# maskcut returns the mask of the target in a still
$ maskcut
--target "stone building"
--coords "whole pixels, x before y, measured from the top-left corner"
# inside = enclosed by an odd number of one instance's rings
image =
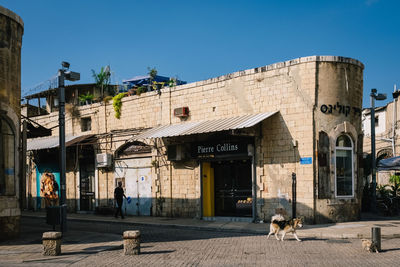
[[[354,220],[359,218],[361,201],[362,177],[363,173],[361,168],[362,150],[361,114],[363,86],[363,64],[354,59],[334,56],[310,56],[238,72],[206,80],[177,86],[165,87],[160,90],[122,98],[120,119],[115,118],[112,104],[104,102],[78,107],[79,117],[73,117],[67,114],[66,130],[73,143],[79,147],[79,142],[72,141],[85,139],[89,135],[97,140],[91,143],[91,148],[83,157],[77,151],[74,158],[69,156],[71,169],[67,174],[67,199],[75,211],[82,211],[78,204],[84,196],[82,192],[82,176],[79,171],[79,159],[91,160],[92,164],[90,177],[92,204],[87,210],[92,211],[105,209],[112,206],[113,190],[118,181],[122,181],[128,197],[125,207],[127,213],[133,215],[149,215],[199,218],[206,220],[237,220],[250,221],[267,220],[277,212],[291,217],[294,211],[311,223]],[[56,126],[58,113],[35,117],[35,122],[48,128]],[[32,151],[47,151],[51,136],[40,140],[34,139],[29,141]],[[32,191],[36,190],[37,175],[32,167]],[[90,130],[81,126],[91,122]]]
[[[398,133],[398,118],[400,118],[400,114],[396,96],[391,103],[390,101],[387,105],[375,108],[375,136],[376,155],[375,155],[377,162],[382,159],[384,159],[399,156],[400,146],[400,137]],[[365,158],[371,153],[371,122],[370,109],[368,108],[363,110],[362,115],[362,124],[364,135],[363,150]],[[394,171],[379,171],[377,174],[376,179],[378,185],[382,185],[389,184],[389,179],[392,174],[394,174]]]
[[[20,212],[20,207],[19,203],[20,197],[20,187],[19,183],[20,173],[19,155],[20,141],[20,107],[21,85],[21,51],[23,30],[24,26],[21,18],[10,10],[0,6],[0,240],[10,238],[19,234]]]

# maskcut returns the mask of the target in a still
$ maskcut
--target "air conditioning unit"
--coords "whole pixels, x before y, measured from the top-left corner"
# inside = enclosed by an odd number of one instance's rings
[[[174,111],[174,116],[179,117],[188,117],[189,115],[189,108],[187,107],[178,107],[180,108],[175,108]]]
[[[186,150],[184,146],[182,145],[169,145],[167,148],[167,157],[169,161],[179,161],[183,160],[187,158],[186,154]]]
[[[112,166],[112,154],[106,153],[96,154],[96,166],[99,168],[109,167]]]

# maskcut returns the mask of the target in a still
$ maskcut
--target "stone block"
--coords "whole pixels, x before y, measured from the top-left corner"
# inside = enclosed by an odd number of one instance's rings
[[[136,255],[140,254],[140,231],[136,230],[132,231],[124,231],[123,235],[124,243],[124,255]]]
[[[43,247],[43,255],[50,256],[56,256],[61,254],[61,245],[62,233],[60,232],[44,232],[42,237]]]

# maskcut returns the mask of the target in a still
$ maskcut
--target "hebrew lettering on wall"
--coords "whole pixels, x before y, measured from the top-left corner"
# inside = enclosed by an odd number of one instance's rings
[[[341,105],[338,101],[335,105],[327,104],[322,104],[320,108],[321,112],[325,114],[335,114],[333,113],[343,114],[347,117],[348,115],[352,113],[355,115],[361,115],[361,109],[357,107],[353,107],[344,105]]]

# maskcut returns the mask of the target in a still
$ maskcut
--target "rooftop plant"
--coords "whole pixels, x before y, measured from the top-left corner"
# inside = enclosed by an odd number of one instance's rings
[[[83,94],[79,96],[79,100],[82,102],[86,103],[86,104],[91,101],[92,101],[94,97],[93,94],[92,94],[89,92],[85,93],[87,94]]]
[[[113,96],[115,93],[114,89],[110,84],[111,81],[110,78],[111,75],[109,66],[105,67],[107,68],[101,67],[101,68],[99,73],[96,73],[92,68],[92,77],[94,78],[96,85],[97,88],[101,90],[102,94],[102,97],[104,97],[104,92],[106,92],[110,95]]]

